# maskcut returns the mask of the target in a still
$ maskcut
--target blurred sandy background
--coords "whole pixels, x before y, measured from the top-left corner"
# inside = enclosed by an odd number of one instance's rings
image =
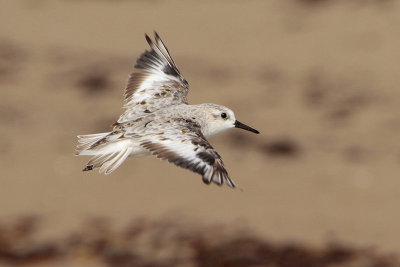
[[[25,215],[35,215],[43,219],[42,238],[55,238],[76,229],[86,219],[98,216],[109,218],[117,228],[138,217],[155,218],[165,217],[182,218],[208,224],[244,225],[261,236],[277,243],[302,243],[315,247],[333,240],[357,247],[371,247],[384,252],[400,251],[400,146],[399,142],[400,124],[400,51],[400,5],[398,1],[293,0],[283,1],[148,1],[0,0],[0,217],[3,222]],[[236,129],[224,133],[210,140],[222,156],[231,177],[244,191],[203,185],[199,176],[152,157],[128,160],[109,177],[93,172],[81,172],[88,157],[73,157],[77,135],[108,131],[121,112],[125,82],[137,57],[147,48],[143,32],[152,33],[153,29],[158,31],[190,85],[189,102],[194,103],[213,102],[231,107],[239,120],[261,131],[259,136]]]

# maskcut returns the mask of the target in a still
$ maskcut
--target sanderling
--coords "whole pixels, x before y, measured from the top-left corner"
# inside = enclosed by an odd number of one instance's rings
[[[78,136],[78,145],[76,149],[76,154],[93,156],[82,171],[98,169],[108,175],[123,163],[128,156],[139,157],[153,154],[159,158],[164,159],[180,167],[188,169],[201,175],[204,183],[209,184],[213,182],[219,185],[226,184],[235,188],[235,183],[230,179],[220,156],[209,143],[206,138],[233,127],[244,129],[258,134],[258,131],[236,120],[233,111],[226,107],[210,103],[195,105],[189,105],[187,99],[189,85],[178,69],[168,50],[155,31],[155,41],[151,40],[146,33],[145,37],[152,50],[147,50],[137,59],[133,72],[129,77],[125,91],[125,111],[113,125],[113,130],[110,132]]]

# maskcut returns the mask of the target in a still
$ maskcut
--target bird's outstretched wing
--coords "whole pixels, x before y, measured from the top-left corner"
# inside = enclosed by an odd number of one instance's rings
[[[164,159],[180,167],[185,168],[202,175],[204,183],[209,184],[213,182],[219,185],[227,184],[232,187],[236,187],[235,183],[230,179],[220,156],[214,148],[210,145],[201,132],[199,125],[190,120],[176,119],[169,122],[167,127],[160,128],[158,123],[152,121],[146,125],[146,135],[141,138],[141,145],[150,151],[159,158]]]
[[[117,123],[123,123],[127,121],[131,121],[165,107],[178,104],[187,103],[187,95],[189,87],[188,83],[181,74],[163,42],[155,31],[155,41],[151,40],[147,33],[145,36],[147,41],[151,48],[151,51],[146,51],[138,58],[134,67],[134,71],[131,73],[125,89],[125,113],[121,115]]]

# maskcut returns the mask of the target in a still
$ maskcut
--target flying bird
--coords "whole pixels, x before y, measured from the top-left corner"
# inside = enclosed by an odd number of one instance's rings
[[[236,120],[234,112],[228,108],[223,106],[209,103],[194,105],[189,105],[187,99],[189,85],[178,69],[167,48],[157,33],[155,32],[154,42],[146,33],[145,37],[151,49],[144,52],[137,60],[133,71],[129,77],[124,94],[125,100],[124,107],[125,111],[114,124],[111,132],[83,135],[79,135],[76,155],[92,156],[83,171],[98,169],[100,173],[110,174],[122,164],[128,156],[139,157],[153,154],[160,159],[164,159],[180,167],[188,169],[201,175],[204,183],[209,184],[213,182],[219,185],[227,184],[232,187],[236,187],[235,183],[231,180],[218,153],[208,142],[207,138],[231,128],[240,128],[258,134],[258,131]]]

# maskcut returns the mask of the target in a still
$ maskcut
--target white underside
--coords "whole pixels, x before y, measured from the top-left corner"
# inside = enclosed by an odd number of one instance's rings
[[[138,145],[132,145],[132,151],[129,156],[132,157],[142,157],[151,155],[151,152],[148,150]]]

